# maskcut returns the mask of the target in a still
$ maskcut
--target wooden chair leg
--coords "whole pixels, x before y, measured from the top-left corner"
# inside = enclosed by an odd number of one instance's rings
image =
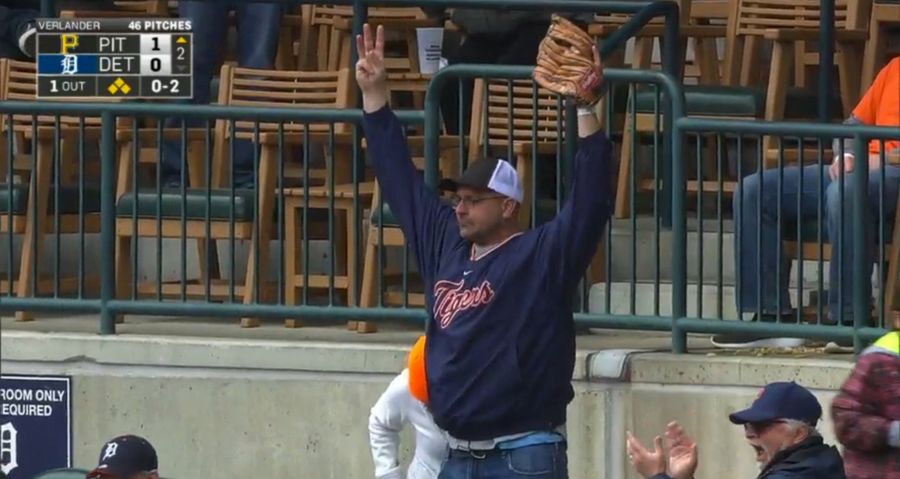
[[[39,291],[33,286],[39,282],[40,271],[36,263],[42,255],[47,224],[50,218],[47,214],[52,167],[52,161],[54,144],[43,142],[38,145],[36,168],[32,175],[29,190],[29,196],[20,268],[17,286],[17,298],[35,297]],[[16,321],[30,321],[34,319],[32,313],[27,311],[16,311],[15,316]]]
[[[130,287],[136,280],[132,266],[131,253],[131,247],[132,237],[128,236],[122,236],[116,235],[115,263],[116,285],[116,297],[121,300],[133,299],[130,294]],[[116,315],[116,323],[124,323],[124,315]]]
[[[197,238],[196,243],[198,262],[198,269],[200,276],[200,282],[204,283],[208,277],[213,280],[221,278],[219,264],[219,258],[216,241],[212,239],[202,238]],[[187,153],[189,184],[193,187],[206,187],[206,171],[205,160],[206,152],[204,142],[194,142],[188,143]]]
[[[864,95],[873,82],[877,74],[878,66],[884,57],[885,51],[885,45],[884,30],[880,22],[876,19],[876,15],[872,15],[870,26],[869,37],[864,51],[860,82],[860,96]],[[872,7],[877,11],[877,6]]]
[[[842,52],[836,58],[839,70],[839,85],[842,102],[843,112],[843,118],[848,117],[852,112],[858,102],[860,93],[859,74],[862,68],[863,52],[860,44],[853,44],[845,43],[838,46]]]
[[[589,270],[588,279],[592,285],[598,283],[607,281],[606,272],[606,263],[607,265],[605,243],[602,239],[589,266]],[[606,237],[604,234],[604,240]]]
[[[636,119],[632,119],[633,113],[629,103],[635,102],[635,96],[638,90],[633,84],[629,89],[629,98],[624,119],[623,134],[620,157],[614,217],[621,219],[633,214],[628,195],[637,193],[631,191],[630,177],[633,168],[637,167],[635,160],[637,151],[635,147],[637,136]],[[655,39],[651,37],[636,37],[632,64],[632,68],[639,69],[649,69],[652,62],[652,55]]]
[[[632,147],[632,144],[635,140],[635,132],[632,126],[632,117],[631,113],[626,113],[625,117],[620,155],[616,194],[615,198],[614,217],[620,219],[626,218],[632,213],[630,208],[629,195],[631,194],[630,179],[631,169],[637,167],[632,160],[636,152]]]
[[[794,54],[794,61],[793,84],[798,87],[804,88],[808,88],[808,72],[806,62],[807,42],[803,41],[799,41],[795,43]]]
[[[364,334],[377,333],[378,329],[376,324],[372,322],[360,321],[358,323],[356,331],[360,334]]]
[[[762,57],[762,38],[755,36],[748,36],[744,38],[744,47],[741,55],[740,78],[738,85],[755,86],[760,85],[763,77],[763,73],[759,67]]]
[[[786,41],[776,41],[773,48],[768,88],[767,93],[765,119],[769,121],[779,121],[784,119],[785,105],[791,72],[791,65],[794,59],[793,54],[793,43]],[[769,152],[778,147],[774,136],[768,135],[763,138],[763,152],[764,158],[768,161]]]
[[[536,223],[536,218],[531,217],[532,208],[531,206],[536,194],[532,191],[533,159],[528,155],[518,155],[516,169],[520,180],[523,186],[523,203],[519,213],[519,221],[526,227]]]
[[[608,121],[612,130],[620,129],[619,122],[617,122],[616,112],[614,109],[608,119],[607,115],[609,98],[612,94],[612,90],[609,95],[605,95],[600,101],[597,107],[599,114],[599,121],[601,128],[605,128]],[[604,57],[603,61],[605,67],[612,68],[621,68],[625,66],[624,55],[624,50],[615,53],[608,57]],[[617,109],[621,108],[621,105],[614,104],[612,108]]]
[[[356,207],[352,206],[344,210],[347,236],[346,241],[346,272],[348,285],[347,294],[347,303],[350,307],[359,305],[358,298],[359,292],[357,287],[358,277],[357,271],[359,258],[357,238],[359,231],[359,223],[356,219]]]
[[[244,289],[244,304],[263,303],[266,299],[266,293],[265,284],[268,278],[267,271],[275,203],[275,180],[278,157],[276,149],[266,145],[262,151],[259,172],[260,179],[257,193],[258,215],[255,219],[259,226],[254,228],[249,253]],[[260,323],[259,318],[244,317],[241,321],[241,327],[258,327]],[[259,294],[255,293],[259,288]]]
[[[292,70],[296,69],[295,58],[293,54],[293,29],[288,26],[282,25],[279,32],[277,45],[275,65],[277,70]]]
[[[717,85],[721,84],[722,75],[720,71],[720,62],[716,45],[715,39],[701,39],[699,38],[695,40],[695,58],[700,70],[700,84],[707,85]]]
[[[376,305],[376,295],[380,293],[376,289],[378,284],[377,275],[381,273],[377,270],[378,266],[377,255],[379,254],[378,247],[378,230],[377,225],[370,227],[367,235],[360,295],[360,306],[364,308],[373,307]],[[347,325],[347,329],[353,331],[358,331],[360,322],[356,321],[349,321]]]
[[[286,199],[284,208],[285,214],[285,245],[283,262],[285,266],[285,291],[284,296],[286,305],[298,305],[298,296],[297,292],[298,288],[298,257],[297,250],[301,243],[299,239],[297,217],[299,209],[294,198]],[[303,326],[301,318],[285,318],[284,323],[285,327],[292,328],[298,328]]]

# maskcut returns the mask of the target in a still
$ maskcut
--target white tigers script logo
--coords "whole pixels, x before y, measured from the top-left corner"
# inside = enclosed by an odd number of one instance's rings
[[[495,294],[489,281],[485,280],[480,285],[464,290],[464,281],[455,282],[443,280],[437,282],[434,287],[435,298],[434,315],[438,319],[441,328],[446,329],[460,312],[490,303],[493,299]]]

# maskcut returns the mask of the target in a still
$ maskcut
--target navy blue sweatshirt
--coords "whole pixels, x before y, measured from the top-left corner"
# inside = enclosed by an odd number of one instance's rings
[[[437,425],[459,440],[482,440],[536,430],[550,430],[566,422],[566,407],[574,395],[571,383],[575,354],[573,300],[579,281],[598,247],[610,213],[609,174],[610,142],[602,131],[581,140],[576,158],[571,196],[554,220],[513,237],[476,259],[472,243],[461,237],[454,210],[439,199],[413,164],[402,125],[388,106],[365,115],[364,128],[371,159],[385,202],[390,206],[414,254],[425,285],[426,307],[430,312],[426,356],[430,408]]]

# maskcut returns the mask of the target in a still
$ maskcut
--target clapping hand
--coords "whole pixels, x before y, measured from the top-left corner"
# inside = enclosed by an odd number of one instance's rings
[[[668,473],[675,479],[692,479],[698,465],[698,455],[696,442],[685,433],[683,429],[678,423],[673,421],[667,425],[665,436],[670,445],[668,461]]]
[[[638,473],[645,478],[650,478],[659,474],[666,472],[666,457],[663,447],[662,439],[659,435],[654,438],[654,448],[650,450],[628,430],[627,434],[626,447],[629,461]]]

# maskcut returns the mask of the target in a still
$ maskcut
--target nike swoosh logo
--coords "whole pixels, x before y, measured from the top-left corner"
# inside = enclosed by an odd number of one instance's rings
[[[472,270],[468,270],[463,272],[463,276],[468,276],[471,272],[472,274]]]

